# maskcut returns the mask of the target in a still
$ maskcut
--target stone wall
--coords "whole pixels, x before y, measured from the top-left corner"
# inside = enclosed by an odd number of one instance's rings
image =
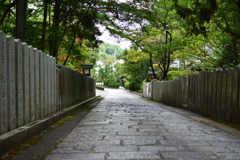
[[[227,122],[238,124],[240,124],[240,67],[236,67],[229,69],[225,70],[213,71],[205,71],[198,74],[193,74],[186,77],[175,79],[171,81],[153,81],[148,84],[144,83],[142,88],[147,88],[147,85],[150,85],[150,90],[144,90],[144,95],[152,95],[148,98],[170,105],[174,107],[183,108],[193,111],[202,115],[210,117]]]
[[[70,69],[62,65],[57,65],[58,71],[59,91],[58,90],[59,102],[58,100],[59,105],[57,106],[59,106],[58,110],[61,110],[69,106],[71,106],[81,102],[85,100],[95,96],[95,80],[89,77],[82,74],[80,74],[76,71]]]
[[[11,36],[5,34],[4,32],[0,31],[0,135],[37,120],[44,118],[65,108],[95,96],[95,80],[63,66],[56,66],[56,59],[37,49],[18,40]]]

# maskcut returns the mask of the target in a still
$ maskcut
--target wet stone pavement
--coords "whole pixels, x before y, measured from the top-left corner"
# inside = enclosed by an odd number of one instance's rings
[[[166,109],[159,103],[148,101],[139,96],[120,89],[106,89],[106,91],[100,93],[104,98],[73,130],[58,146],[57,148],[50,153],[46,160],[79,160],[83,159],[90,160],[116,160],[114,159],[123,160],[129,159],[132,160],[146,159],[150,160],[159,159],[240,159],[240,139],[227,133],[198,122]]]

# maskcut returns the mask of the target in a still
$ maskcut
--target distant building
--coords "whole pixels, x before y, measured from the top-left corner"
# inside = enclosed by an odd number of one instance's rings
[[[179,59],[175,59],[171,62],[173,63],[169,66],[172,67],[180,68],[180,60]]]
[[[156,78],[156,75],[160,72],[158,70],[154,70],[154,75],[152,71],[152,70],[150,70],[148,71],[149,79],[154,79],[155,76]]]
[[[88,76],[91,76],[91,69],[92,69],[94,65],[92,64],[84,64],[84,66],[82,69],[79,65],[78,72]]]

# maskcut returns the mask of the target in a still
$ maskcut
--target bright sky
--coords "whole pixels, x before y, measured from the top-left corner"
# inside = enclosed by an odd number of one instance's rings
[[[102,32],[102,36],[98,37],[99,39],[100,40],[101,40],[107,43],[114,44],[118,44],[122,49],[129,48],[131,44],[131,42],[124,39],[118,39],[110,35],[109,31],[108,31],[104,29],[106,28],[102,27],[99,26],[100,31]]]
[[[99,39],[107,43],[114,44],[118,44],[122,49],[129,48],[131,44],[131,42],[124,39],[119,39],[121,40],[114,38],[112,35],[111,37],[109,31],[105,30],[105,28],[100,26],[99,26],[101,33],[102,31],[102,36],[99,37]],[[116,0],[119,2],[125,2],[128,0]]]

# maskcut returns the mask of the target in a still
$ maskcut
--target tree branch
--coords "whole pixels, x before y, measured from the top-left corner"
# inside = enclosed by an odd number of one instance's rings
[[[2,25],[4,20],[6,16],[11,10],[11,9],[15,4],[16,6],[16,0],[14,0],[5,11],[0,21],[0,25]],[[4,0],[0,3],[2,3],[6,0]]]

